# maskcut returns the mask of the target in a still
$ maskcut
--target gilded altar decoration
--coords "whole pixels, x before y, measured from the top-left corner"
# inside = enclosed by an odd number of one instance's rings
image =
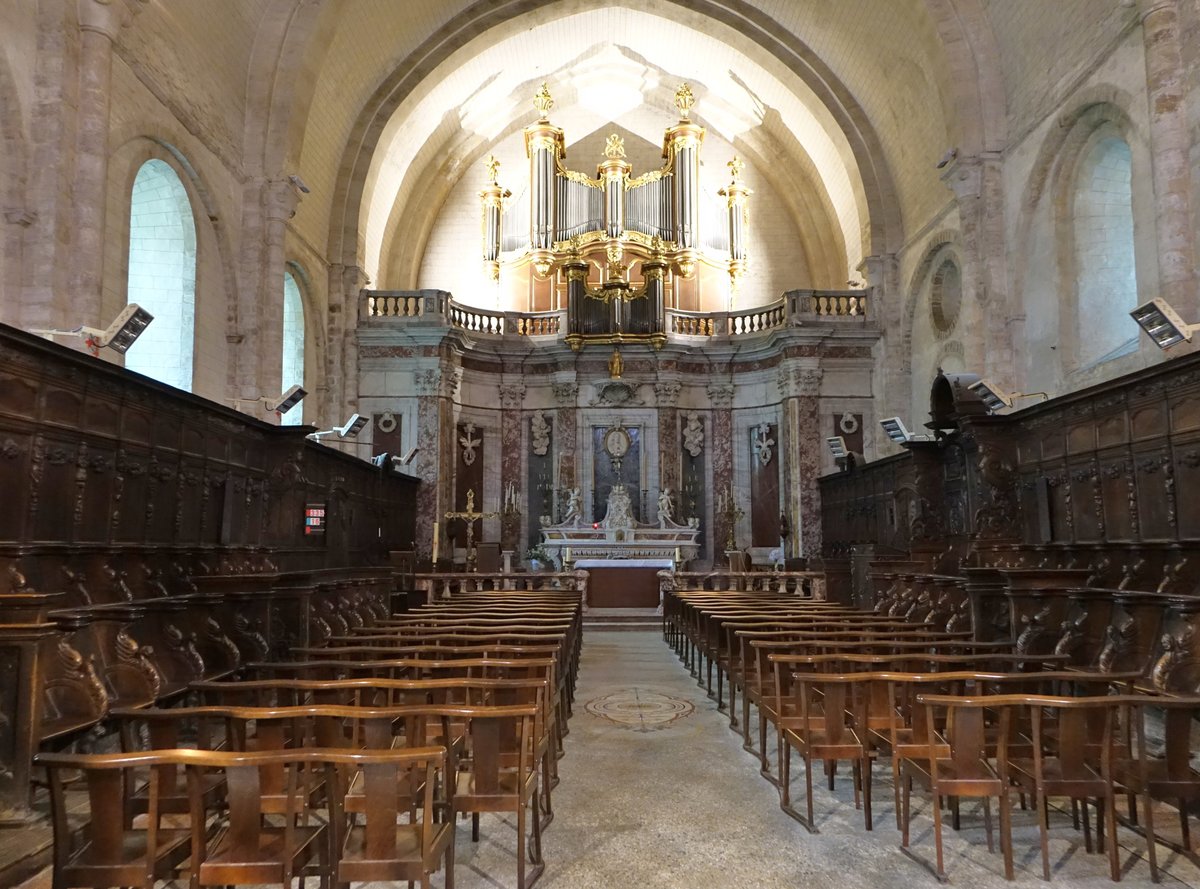
[[[701,187],[701,155],[706,131],[689,117],[696,101],[689,85],[681,84],[673,101],[679,117],[664,129],[661,168],[634,174],[620,133],[609,134],[594,174],[571,169],[566,165],[566,133],[549,121],[554,102],[545,83],[533,99],[540,118],[523,131],[528,164],[528,186],[517,203],[499,182],[499,166],[493,157],[486,162],[488,182],[480,194],[483,216],[483,262],[487,277],[507,289],[528,289],[534,302],[554,311],[566,308],[566,341],[576,351],[586,344],[646,343],[658,349],[667,342],[666,309],[685,306],[708,312],[728,309],[748,266],[748,188],[741,182],[745,164],[739,157],[730,161],[731,182],[714,197]]]
[[[615,380],[621,378],[623,367],[623,361],[619,348],[614,348],[608,363],[610,378]]]
[[[677,90],[674,96],[674,104],[679,113],[681,121],[688,121],[691,109],[695,106],[695,97],[691,89],[689,84],[684,82]]]
[[[535,108],[538,112],[540,121],[548,121],[550,111],[554,105],[554,101],[549,91],[546,83],[542,83],[538,91],[535,95],[533,101]]]

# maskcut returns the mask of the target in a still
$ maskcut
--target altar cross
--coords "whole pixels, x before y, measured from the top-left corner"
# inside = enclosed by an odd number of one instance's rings
[[[467,493],[467,501],[465,510],[459,511],[447,511],[443,516],[448,520],[461,519],[465,521],[467,537],[466,543],[467,557],[466,566],[468,571],[472,572],[476,571],[477,554],[474,539],[474,522],[480,519],[497,517],[500,512],[479,512],[475,510],[475,494],[473,489],[469,489]]]

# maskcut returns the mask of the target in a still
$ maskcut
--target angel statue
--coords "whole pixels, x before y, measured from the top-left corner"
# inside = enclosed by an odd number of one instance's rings
[[[665,524],[672,521],[672,497],[670,488],[664,488],[660,493],[658,499],[658,514],[660,526],[665,526]]]
[[[569,489],[565,517],[563,523],[565,525],[573,525],[578,526],[582,519],[582,497],[580,489],[577,487]]]

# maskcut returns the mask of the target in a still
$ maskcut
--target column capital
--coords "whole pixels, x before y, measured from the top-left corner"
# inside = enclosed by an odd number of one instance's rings
[[[735,391],[735,386],[731,383],[711,383],[706,386],[706,392],[714,408],[721,409],[727,409],[732,407]]]
[[[1178,13],[1178,5],[1177,0],[1137,0],[1136,5],[1139,20],[1144,22],[1150,16],[1158,12],[1167,12]]]
[[[552,384],[554,396],[558,404],[563,407],[571,407],[575,406],[578,394],[578,384],[573,382],[556,382]]]
[[[510,383],[503,383],[499,386],[499,390],[501,405],[504,410],[518,410],[523,406],[524,396],[526,389],[525,385],[520,382],[514,382]]]
[[[265,213],[268,219],[279,220],[288,220],[294,216],[300,200],[303,194],[298,185],[289,178],[279,180],[267,180],[263,183],[262,192],[262,200]]]
[[[679,393],[681,388],[681,383],[677,381],[660,381],[654,384],[654,389],[657,402],[659,407],[674,407],[677,405]]]
[[[140,11],[146,0],[77,0],[77,16],[80,30],[97,32],[114,41],[120,30],[131,22],[133,16]]]

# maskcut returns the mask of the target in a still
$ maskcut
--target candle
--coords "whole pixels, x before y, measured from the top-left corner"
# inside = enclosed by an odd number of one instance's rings
[[[435,522],[433,527],[432,546],[432,560],[435,571],[438,557],[439,545],[439,523]]]

